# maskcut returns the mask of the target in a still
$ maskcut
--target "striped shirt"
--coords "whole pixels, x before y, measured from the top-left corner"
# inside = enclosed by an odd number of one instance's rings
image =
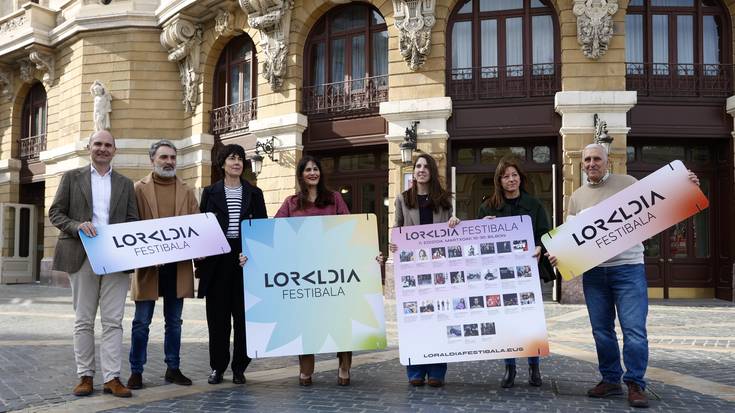
[[[225,196],[228,210],[229,220],[226,233],[226,237],[232,239],[236,239],[240,237],[240,214],[242,202],[242,185],[236,188],[232,188],[225,186]]]

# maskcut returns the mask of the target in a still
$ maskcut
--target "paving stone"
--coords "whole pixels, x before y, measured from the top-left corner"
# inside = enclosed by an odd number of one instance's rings
[[[504,369],[501,361],[472,362],[450,364],[445,388],[436,389],[427,387],[414,388],[406,383],[405,368],[395,360],[353,367],[351,387],[336,387],[335,371],[319,371],[314,376],[314,387],[298,387],[296,379],[259,382],[112,410],[118,412],[263,411],[426,412],[451,411],[474,412],[631,412],[624,396],[601,400],[586,398],[586,390],[597,383],[600,377],[595,364],[555,354],[542,360],[541,368],[544,384],[540,389],[528,386],[526,369],[520,368],[514,389],[502,389],[499,384]],[[77,382],[71,336],[73,324],[70,290],[33,285],[0,286],[0,412],[59,405],[77,400],[70,392]],[[667,302],[652,300],[648,320],[651,366],[735,387],[735,353],[721,350],[735,348],[735,305],[713,300]],[[202,300],[186,300],[183,318],[182,370],[198,384],[204,384],[209,373],[206,319]],[[648,387],[652,412],[735,412],[735,403],[652,380]],[[557,340],[566,346],[595,353],[585,306],[547,303],[545,309],[552,341]],[[148,363],[143,376],[148,388],[168,385],[164,379],[162,306],[157,305],[151,329]],[[248,373],[297,365],[296,356],[255,360],[248,369]],[[129,349],[131,319],[135,304],[127,302],[124,326],[125,355]],[[101,394],[102,378],[97,372],[94,397],[110,397]],[[125,383],[129,374],[129,364],[123,360],[122,379]],[[334,359],[334,355],[317,355],[317,361]],[[558,316],[570,316],[563,321],[554,321]],[[228,371],[224,378],[232,379]]]

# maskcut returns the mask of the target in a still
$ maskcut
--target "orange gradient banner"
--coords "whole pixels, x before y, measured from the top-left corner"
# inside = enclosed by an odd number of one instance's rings
[[[709,201],[697,185],[688,178],[688,172],[682,161],[676,160],[595,206],[584,211],[543,236],[541,240],[551,255],[556,256],[558,260],[558,269],[564,280],[569,280],[602,263],[643,241],[709,207]]]

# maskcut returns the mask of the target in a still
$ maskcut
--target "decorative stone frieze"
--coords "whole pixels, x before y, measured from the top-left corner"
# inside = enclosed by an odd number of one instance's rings
[[[193,23],[182,16],[177,16],[172,19],[170,23],[165,26],[160,38],[161,43],[168,51],[168,60],[177,63],[179,67],[181,83],[184,89],[182,102],[185,108],[185,112],[194,112],[199,101],[199,82],[201,73],[200,60],[200,55],[202,39],[202,29],[200,25]]]
[[[435,0],[393,0],[395,25],[399,30],[399,50],[411,71],[417,71],[425,62],[430,52],[431,46],[431,30],[436,21],[435,14]]]
[[[612,17],[618,10],[618,4],[617,0],[574,0],[573,12],[577,17],[577,39],[585,56],[591,59],[597,59],[606,53],[610,41],[613,35],[613,22]]]
[[[260,43],[265,55],[265,60],[262,73],[269,83],[273,92],[281,89],[286,72],[289,38],[293,0],[239,0],[240,6],[248,15],[249,26],[260,31]]]
[[[13,83],[13,77],[11,71],[0,68],[0,103],[5,102],[11,101],[14,94]]]
[[[32,49],[29,54],[29,60],[34,64],[36,69],[43,73],[41,80],[46,88],[48,88],[53,84],[55,77],[54,67],[55,69],[55,63],[53,54],[38,50]]]
[[[237,31],[235,27],[235,21],[234,14],[227,10],[220,10],[215,19],[215,32],[217,33],[217,37],[224,36],[230,36],[234,35]]]
[[[10,20],[0,24],[0,35],[4,35],[14,31],[19,28],[25,24],[27,19],[25,14],[24,14]]]

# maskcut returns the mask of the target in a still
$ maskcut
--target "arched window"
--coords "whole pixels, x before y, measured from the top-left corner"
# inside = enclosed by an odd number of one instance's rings
[[[642,94],[673,96],[730,96],[732,87],[730,71],[724,68],[723,64],[729,62],[729,41],[727,15],[717,0],[630,0],[625,21],[626,41],[626,72],[628,80],[628,89],[635,90]]]
[[[328,113],[370,109],[376,109],[379,102],[387,100],[388,72],[388,33],[385,21],[379,12],[367,4],[356,3],[334,8],[319,20],[309,35],[305,49],[305,67],[304,110],[307,114]]]
[[[30,90],[23,105],[20,144],[20,159],[29,160],[34,160],[38,159],[40,152],[46,149],[47,100],[46,91],[41,83],[35,83]]]
[[[222,52],[218,61],[214,76],[213,107],[211,122],[212,133],[219,134],[245,129],[248,127],[249,120],[254,119],[256,114],[257,64],[255,49],[252,41],[246,33],[231,39]]]
[[[557,26],[553,9],[538,0],[468,0],[459,3],[451,15],[448,27],[448,71],[449,95],[456,99],[469,99],[544,96],[553,94],[558,90],[557,43]]]

